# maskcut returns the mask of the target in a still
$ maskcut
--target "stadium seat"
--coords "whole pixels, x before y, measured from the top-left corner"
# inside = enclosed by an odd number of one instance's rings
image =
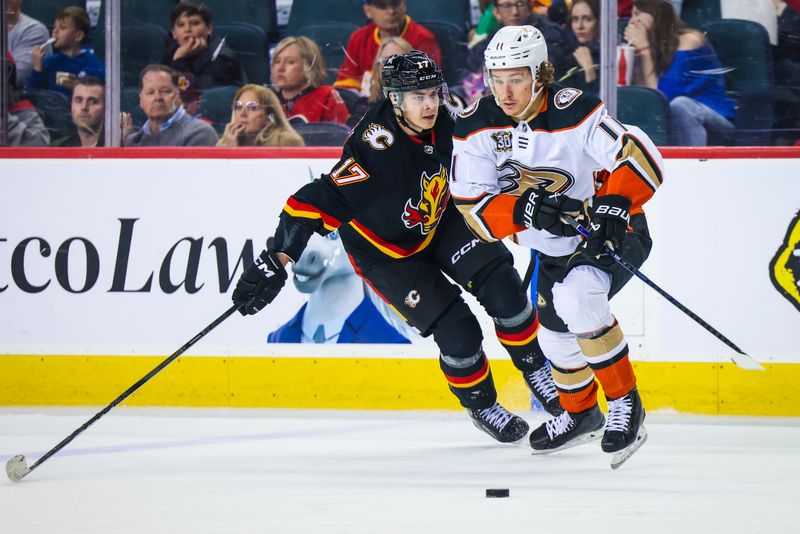
[[[170,13],[172,9],[176,4],[175,0],[121,0],[122,7],[121,18],[123,25],[131,23],[142,24],[154,24],[159,26],[167,32],[171,32],[170,21]]]
[[[268,44],[265,32],[261,27],[245,22],[221,22],[214,25],[214,34],[226,40],[226,44],[236,52],[240,63],[250,83],[265,84],[268,79],[267,73],[269,60]]]
[[[348,41],[351,35],[358,27],[353,24],[344,22],[330,22],[323,24],[314,24],[302,27],[296,35],[300,35],[308,37],[317,43],[320,48],[327,67],[328,83],[332,84],[335,80],[337,76],[339,68],[343,62]]]
[[[26,15],[35,19],[41,22],[51,30],[53,29],[56,14],[67,7],[74,6],[85,8],[85,0],[42,0],[30,1],[25,1],[22,7],[22,12]]]
[[[120,108],[122,112],[130,113],[134,127],[135,126],[141,127],[147,119],[143,111],[139,106],[139,94],[140,90],[138,86],[122,87],[120,98]]]
[[[466,31],[453,23],[436,20],[418,22],[434,34],[439,44],[442,54],[442,68],[445,81],[450,85],[457,84],[465,67],[466,59],[468,51],[466,45],[467,38]]]
[[[325,23],[343,22],[353,24],[359,27],[367,22],[363,9],[362,1],[348,0],[293,0],[286,31],[286,36],[302,35],[300,29],[307,26]]]
[[[470,5],[469,0],[407,0],[408,13],[414,20],[418,22],[423,20],[448,22],[455,25],[466,32],[470,26]]]
[[[120,43],[120,55],[122,59],[121,78],[123,86],[133,86],[139,84],[139,76],[143,68],[149,64],[160,63],[164,52],[165,42],[167,35],[164,29],[154,24],[123,24]]]
[[[71,118],[70,105],[68,98],[59,92],[48,90],[30,90],[20,96],[20,99],[27,99],[35,105],[42,120],[50,135],[51,141],[51,145],[57,145],[60,141],[74,133],[75,128]]]
[[[200,105],[200,112],[202,116],[212,121],[215,129],[219,135],[223,134],[225,125],[230,121],[233,98],[239,87],[234,86],[224,86],[205,89],[202,93]]]
[[[736,131],[734,140],[722,140],[725,144],[732,142],[737,145],[764,145],[769,144],[774,116],[774,106],[777,95],[773,80],[772,52],[767,33],[763,26],[755,22],[732,19],[716,20],[705,25],[708,39],[714,47],[723,67],[732,69],[725,74],[728,94],[736,103]]]
[[[720,0],[683,0],[680,17],[688,27],[699,29],[707,24],[721,19],[721,11]]]
[[[303,138],[306,146],[327,146],[342,147],[349,133],[349,128],[335,123],[319,122],[314,123],[293,123],[292,126]]]
[[[204,4],[210,8],[213,14],[212,24],[215,28],[220,23],[238,22],[252,24],[262,29],[270,42],[276,42],[278,34],[276,0],[203,0]],[[314,14],[318,14],[322,11],[316,10]]]
[[[637,126],[643,130],[657,146],[664,146],[669,144],[669,131],[670,117],[669,104],[664,94],[657,90],[642,86],[624,86],[618,88],[617,97],[617,117],[623,123]]]

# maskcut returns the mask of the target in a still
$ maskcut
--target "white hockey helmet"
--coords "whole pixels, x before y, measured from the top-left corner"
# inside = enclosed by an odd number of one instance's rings
[[[489,43],[484,53],[484,76],[485,82],[497,99],[491,77],[491,70],[524,67],[529,68],[535,85],[540,78],[541,65],[548,60],[547,46],[541,31],[530,25],[522,26],[506,26],[497,31]],[[533,91],[532,100],[538,96],[540,91]]]

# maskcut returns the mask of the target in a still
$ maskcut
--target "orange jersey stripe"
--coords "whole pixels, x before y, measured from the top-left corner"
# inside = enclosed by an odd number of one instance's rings
[[[481,219],[486,227],[496,239],[501,239],[510,235],[526,230],[525,226],[518,226],[513,223],[513,215],[514,205],[518,197],[505,194],[499,194],[490,199],[475,215]]]

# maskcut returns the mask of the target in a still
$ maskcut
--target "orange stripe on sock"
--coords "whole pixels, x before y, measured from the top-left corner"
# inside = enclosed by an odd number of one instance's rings
[[[595,369],[594,372],[602,387],[606,396],[612,399],[616,399],[625,395],[633,389],[636,385],[636,377],[628,356],[626,355],[622,359],[607,367],[600,369]]]
[[[575,392],[565,392],[559,389],[558,392],[561,405],[567,412],[575,413],[587,410],[591,408],[597,404],[597,395],[598,387],[596,381],[592,381],[590,386],[582,390]]]

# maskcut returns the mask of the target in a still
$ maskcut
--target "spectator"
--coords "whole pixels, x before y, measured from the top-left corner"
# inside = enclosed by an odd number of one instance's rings
[[[412,51],[411,45],[404,39],[400,37],[390,37],[383,40],[376,56],[372,70],[364,75],[364,80],[367,85],[363,88],[363,94],[349,105],[351,115],[347,125],[353,127],[356,125],[372,104],[384,98],[381,82],[381,76],[382,68],[387,59],[393,55]]]
[[[15,76],[17,75],[15,61],[11,54],[7,53],[5,62],[6,74],[8,82],[7,86],[8,110],[7,138],[8,146],[15,147],[39,147],[48,146],[50,142],[50,136],[43,122],[34,105],[29,100],[17,100],[15,96],[14,87],[17,81]]]
[[[8,50],[16,60],[17,76],[16,90],[24,88],[33,69],[32,56],[32,47],[41,45],[47,41],[50,36],[45,25],[39,21],[22,13],[22,0],[7,0],[7,10],[6,17],[8,29]],[[52,47],[49,43],[44,49],[43,57],[47,59],[52,53]]]
[[[554,65],[556,74],[560,75],[565,72],[570,48],[563,31],[560,26],[552,22],[544,16],[532,12],[530,0],[495,0],[493,10],[494,15],[500,24],[488,37],[471,48],[467,57],[467,71],[465,78],[471,74],[476,75],[483,75],[484,52],[490,40],[499,29],[504,26],[512,26],[531,25],[538,29],[543,35],[547,44],[549,60]]]
[[[173,40],[166,49],[161,62],[177,71],[191,73],[194,77],[196,86],[201,89],[216,86],[243,85],[246,81],[245,76],[235,52],[225,44],[225,40],[212,35],[212,11],[204,4],[179,3],[171,10],[170,17],[171,33]]]
[[[213,121],[203,116],[200,110],[202,91],[197,87],[193,77],[190,73],[182,72],[178,72],[178,85],[181,101],[187,113],[194,118],[205,122],[213,126]]]
[[[71,103],[71,116],[77,132],[67,138],[58,142],[58,146],[73,147],[104,147],[105,94],[104,82],[97,78],[89,76],[78,79],[73,91]]]
[[[599,72],[600,57],[599,34],[600,8],[598,0],[574,0],[568,19],[570,31],[573,37],[573,51],[566,64],[567,69],[565,73],[560,73],[559,83],[574,87],[593,94],[599,94]]]
[[[341,97],[334,87],[326,84],[327,79],[325,62],[319,48],[315,42],[303,36],[285,38],[278,43],[274,52],[271,67],[271,82],[285,113],[290,118],[299,117],[308,122],[331,122],[345,124],[350,114]]]
[[[636,48],[636,61],[633,80],[635,85],[642,85],[662,91],[670,102],[671,126],[675,144],[681,146],[704,146],[708,144],[708,133],[725,140],[733,133],[734,103],[727,97],[723,75],[720,71],[720,62],[712,46],[701,32],[683,26],[671,3],[666,0],[634,0],[631,19],[624,32],[625,41]]]
[[[476,27],[471,30],[468,39],[468,47],[471,48],[476,44],[487,38],[489,34],[494,32],[498,25],[498,21],[494,15],[493,10],[493,0],[479,0],[479,9],[481,13],[480,19]]]
[[[142,147],[147,146],[214,146],[218,140],[217,134],[209,124],[191,117],[182,106],[179,92],[177,72],[165,65],[149,65],[144,68],[140,77],[140,107],[148,118],[141,129],[125,135],[124,146]],[[131,128],[129,114],[123,114],[123,130]]]
[[[45,59],[45,50],[40,46],[33,47],[32,52],[33,71],[28,82],[28,87],[36,89],[48,89],[60,92],[69,98],[79,77],[92,76],[104,80],[104,66],[91,50],[82,46],[91,28],[87,13],[83,8],[72,6],[64,9],[56,15],[53,33],[55,54]]]
[[[383,39],[397,36],[402,37],[411,44],[413,48],[427,53],[439,66],[441,62],[441,51],[435,36],[428,30],[407,16],[406,0],[364,0],[364,13],[371,22],[352,33],[348,42],[344,60],[335,83],[336,87],[358,90],[362,89],[362,76],[371,70],[380,45]]]
[[[280,106],[277,96],[268,88],[253,84],[247,84],[238,90],[234,97],[230,122],[226,125],[223,136],[216,145],[229,147],[244,146],[265,146],[269,147],[292,146],[305,146],[302,137],[292,128]]]

